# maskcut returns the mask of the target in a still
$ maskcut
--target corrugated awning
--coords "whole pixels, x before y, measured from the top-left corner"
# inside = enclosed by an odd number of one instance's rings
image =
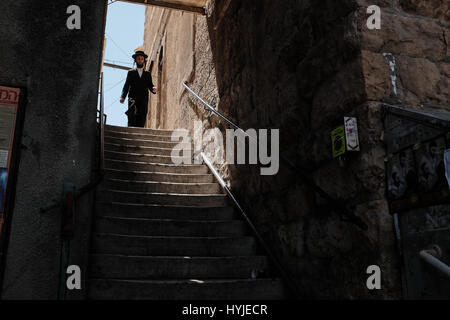
[[[205,15],[205,7],[208,0],[119,0],[122,1],[147,5],[158,6],[173,9],[185,11],[192,12]]]

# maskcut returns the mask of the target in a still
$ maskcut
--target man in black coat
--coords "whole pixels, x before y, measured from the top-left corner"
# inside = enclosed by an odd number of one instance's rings
[[[132,57],[135,61],[138,68],[128,71],[127,79],[123,88],[120,103],[124,103],[126,97],[128,94],[128,110],[126,113],[128,117],[128,127],[144,127],[146,121],[148,109],[148,98],[149,100],[148,89],[154,94],[156,94],[156,89],[153,84],[150,72],[144,70],[145,64],[148,57],[143,51],[137,51]]]

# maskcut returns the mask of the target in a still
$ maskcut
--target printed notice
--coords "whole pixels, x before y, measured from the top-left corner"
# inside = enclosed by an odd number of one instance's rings
[[[0,168],[4,168],[8,167],[8,159],[9,151],[7,150],[0,150]]]
[[[0,149],[10,149],[11,138],[12,136],[15,118],[15,107],[1,106],[0,109]]]

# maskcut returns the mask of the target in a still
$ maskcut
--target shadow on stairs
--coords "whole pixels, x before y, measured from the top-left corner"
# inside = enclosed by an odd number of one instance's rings
[[[170,157],[171,149],[178,143],[170,141],[172,131],[148,129],[105,126],[105,178],[96,190],[96,212],[91,247],[88,286],[88,299],[180,300],[273,300],[286,298],[288,293],[281,279],[277,277],[268,259],[259,249],[255,239],[250,233],[246,225],[235,213],[225,194],[206,165],[174,165]]]

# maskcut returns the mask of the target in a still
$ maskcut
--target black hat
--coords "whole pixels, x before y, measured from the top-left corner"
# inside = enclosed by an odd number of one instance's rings
[[[136,51],[134,55],[132,57],[133,59],[137,59],[135,58],[140,55],[143,56],[144,56],[145,59],[149,58],[147,57],[149,56],[145,54],[144,51],[138,50],[140,51]]]

